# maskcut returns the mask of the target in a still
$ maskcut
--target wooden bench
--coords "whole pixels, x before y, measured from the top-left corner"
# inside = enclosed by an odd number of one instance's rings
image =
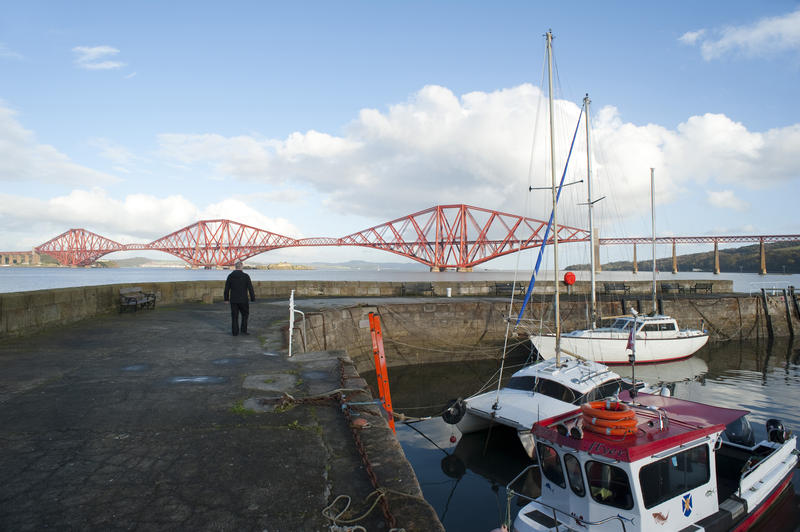
[[[712,293],[713,287],[713,283],[707,282],[709,283],[696,283],[690,288],[690,292],[695,293],[702,291],[709,294]]]
[[[604,282],[604,290],[606,294],[614,292],[621,292],[624,294],[630,294],[630,286],[623,283],[617,282]]]
[[[677,283],[661,283],[660,285],[662,293],[670,293],[674,292],[683,293],[685,292],[685,288],[681,286]]]
[[[515,288],[514,283],[510,282],[496,282],[495,285],[495,294],[499,296],[506,296],[511,295],[513,290],[514,295],[524,295],[527,289],[527,283],[517,283]]]
[[[416,282],[402,283],[401,294],[403,296],[431,296],[434,292],[432,283]]]
[[[120,312],[123,312],[127,310],[137,311],[141,308],[147,308],[151,309],[155,308],[156,296],[154,293],[148,293],[143,291],[141,287],[126,287],[124,288],[120,288]]]

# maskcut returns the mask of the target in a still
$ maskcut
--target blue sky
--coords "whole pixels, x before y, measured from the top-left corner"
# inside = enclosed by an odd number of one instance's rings
[[[564,131],[572,130],[584,92],[592,96],[596,193],[608,196],[597,208],[601,236],[646,236],[649,232],[649,167],[656,167],[658,235],[800,233],[800,220],[793,215],[800,187],[800,115],[795,104],[800,87],[800,2],[607,2],[313,2],[30,2],[6,4],[0,19],[0,249],[28,249],[72,227],[82,227],[122,242],[147,242],[200,219],[228,218],[294,237],[341,236],[438,204],[465,203],[546,219],[547,198],[528,197],[528,184],[545,185],[544,135],[537,130],[545,30],[552,27],[558,75],[558,108]],[[259,262],[362,259],[397,260],[394,256],[350,249],[286,250],[259,256]],[[582,193],[575,188],[563,201],[565,222],[585,227]],[[532,142],[536,145],[529,176]],[[581,163],[570,163],[580,175]]]

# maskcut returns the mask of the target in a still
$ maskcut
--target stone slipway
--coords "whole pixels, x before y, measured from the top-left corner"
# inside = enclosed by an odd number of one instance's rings
[[[352,430],[339,402],[322,397],[309,401],[281,403],[273,400],[286,392],[295,398],[324,395],[337,388],[364,388],[364,384],[344,352],[322,351],[286,358],[283,335],[288,316],[286,302],[258,301],[251,305],[251,336],[231,337],[227,303],[161,306],[153,311],[99,317],[21,338],[4,338],[0,345],[0,530],[222,530],[327,531],[331,522],[321,512],[341,494],[352,498],[350,517],[365,512],[375,498],[364,501],[375,489],[353,436],[357,433],[378,485],[387,489],[388,510],[397,527],[410,531],[443,530],[433,509],[421,499],[419,484],[398,443],[374,406],[352,406],[351,419],[366,418],[370,427]],[[358,523],[370,531],[390,530],[390,523],[379,504]],[[347,393],[346,401],[359,402],[371,398],[364,393]],[[347,501],[338,499],[340,510]]]

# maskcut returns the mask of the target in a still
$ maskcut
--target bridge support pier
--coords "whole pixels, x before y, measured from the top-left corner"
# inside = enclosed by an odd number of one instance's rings
[[[633,263],[632,261],[633,269],[633,273],[636,274],[638,273],[637,251],[637,246],[635,242],[633,245]]]
[[[678,273],[677,260],[676,246],[676,242],[673,238],[672,245],[672,273],[674,274]]]
[[[765,246],[764,240],[762,237],[759,241],[760,268],[759,275],[766,275],[767,273],[766,267]]]
[[[714,240],[714,266],[713,273],[718,275],[720,272],[719,256],[718,241]]]

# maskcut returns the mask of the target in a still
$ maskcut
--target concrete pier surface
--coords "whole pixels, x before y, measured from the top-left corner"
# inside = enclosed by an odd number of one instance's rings
[[[219,530],[328,531],[332,522],[322,511],[335,502],[328,515],[337,516],[351,500],[349,510],[338,521],[363,515],[381,495],[373,510],[355,522],[370,531],[395,529],[443,531],[432,508],[422,499],[418,482],[396,439],[373,404],[343,406],[331,390],[366,387],[344,352],[322,351],[286,358],[284,333],[288,317],[287,302],[283,300],[251,303],[249,336],[231,336],[229,306],[225,303],[160,306],[154,310],[100,316],[24,337],[0,339],[0,530]],[[345,403],[360,403],[372,398],[363,392],[345,391]],[[284,393],[303,400],[278,402]],[[368,428],[354,428],[360,418],[367,421]]]

